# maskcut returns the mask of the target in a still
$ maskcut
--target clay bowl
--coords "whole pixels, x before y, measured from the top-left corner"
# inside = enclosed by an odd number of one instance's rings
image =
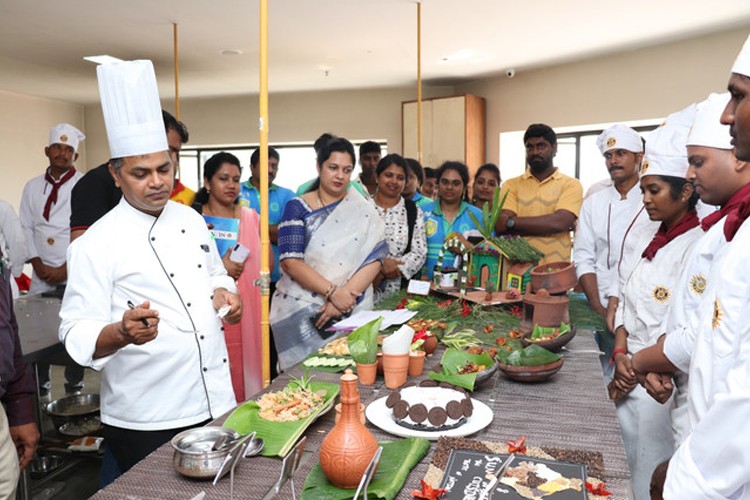
[[[563,357],[555,362],[543,365],[533,366],[518,366],[508,365],[501,363],[499,365],[500,369],[511,379],[522,382],[539,382],[547,380],[560,370],[564,362]]]
[[[540,265],[534,268],[530,272],[531,279],[530,283],[532,292],[535,293],[542,289],[546,289],[551,294],[556,294],[563,293],[575,287],[577,283],[577,277],[575,267],[573,263],[565,261],[560,261]]]
[[[533,344],[537,345],[553,352],[559,352],[562,348],[565,345],[573,339],[576,334],[576,330],[574,326],[571,326],[571,331],[561,336],[548,340],[541,340],[535,341],[531,340],[531,332],[525,334],[521,340],[524,347]]]

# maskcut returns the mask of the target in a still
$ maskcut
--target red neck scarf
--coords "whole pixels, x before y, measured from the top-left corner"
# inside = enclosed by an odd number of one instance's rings
[[[705,217],[701,223],[702,228],[705,232],[725,216],[727,216],[724,226],[724,233],[727,241],[731,241],[741,225],[750,215],[750,184],[746,184],[735,193],[721,209]]]
[[[687,212],[680,220],[667,230],[664,223],[661,224],[653,239],[643,252],[642,256],[650,261],[662,247],[666,246],[669,242],[693,228],[699,226],[699,219],[694,209]]]
[[[76,171],[72,166],[59,180],[55,180],[50,173],[50,169],[47,169],[45,176],[45,180],[50,183],[52,187],[45,204],[43,214],[45,220],[49,221],[50,212],[52,205],[57,203],[58,197],[58,192],[60,187],[73,177]]]

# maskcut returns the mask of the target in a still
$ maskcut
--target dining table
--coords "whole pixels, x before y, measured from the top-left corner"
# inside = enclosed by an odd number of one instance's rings
[[[545,381],[536,383],[514,382],[499,370],[490,380],[477,387],[471,397],[486,404],[493,412],[492,423],[467,438],[502,443],[525,435],[527,445],[600,453],[603,460],[603,478],[612,499],[632,499],[629,469],[613,401],[608,398],[598,349],[593,330],[581,328],[562,352],[564,363],[560,371]],[[282,464],[281,458],[257,456],[241,459],[237,466],[232,485],[228,475],[215,484],[183,477],[173,468],[173,449],[170,443],[165,443],[106,488],[92,497],[98,500],[117,499],[229,499],[231,488],[236,499],[262,499],[280,476]],[[307,475],[318,462],[321,443],[334,425],[335,412],[329,411],[311,424],[305,433],[307,441],[298,469],[290,481],[283,486],[277,498],[299,498]],[[403,499],[413,498],[410,491],[421,489],[420,480],[424,478],[436,447],[434,440],[430,449],[411,471],[396,498]],[[373,385],[359,385],[360,399],[366,406],[391,393],[380,375]],[[299,378],[303,373],[302,367],[298,365],[276,378],[265,391],[281,390],[295,377]],[[426,379],[428,371],[439,364],[443,346],[426,359],[424,373],[415,380]],[[401,438],[385,432],[368,421],[366,425],[378,441],[393,441]],[[341,373],[314,371],[314,380],[339,383]],[[228,412],[208,425],[220,425],[227,419]]]

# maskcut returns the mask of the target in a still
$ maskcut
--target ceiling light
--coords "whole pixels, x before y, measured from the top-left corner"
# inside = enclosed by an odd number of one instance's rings
[[[240,55],[244,52],[238,49],[224,49],[220,51],[220,54],[226,56],[235,56]]]
[[[86,56],[82,59],[99,64],[105,64],[117,62],[124,62],[120,59],[112,56],[106,55],[101,55],[97,56]]]

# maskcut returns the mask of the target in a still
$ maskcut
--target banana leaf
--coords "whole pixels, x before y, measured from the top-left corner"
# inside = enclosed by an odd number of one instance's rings
[[[359,327],[350,333],[348,337],[348,343],[350,356],[356,363],[365,364],[371,364],[377,362],[377,351],[378,347],[377,343],[380,327],[383,321],[382,316],[374,320]]]
[[[475,384],[478,372],[463,374],[457,374],[463,366],[470,362],[490,368],[494,365],[494,360],[485,352],[479,355],[466,353],[466,351],[452,348],[447,348],[441,359],[442,372],[430,372],[428,375],[431,379],[450,383],[464,388],[471,391],[475,389]]]
[[[282,457],[287,454],[309,426],[318,416],[332,407],[340,389],[339,384],[312,381],[309,385],[313,391],[326,390],[325,404],[315,412],[304,419],[294,422],[273,422],[261,418],[259,414],[260,408],[257,402],[253,400],[247,402],[235,409],[223,425],[240,433],[256,432],[256,437],[264,439],[265,445],[262,455],[269,457],[277,456]]]
[[[538,345],[532,344],[523,349],[514,350],[508,355],[501,358],[502,363],[515,366],[537,366],[551,363],[561,359],[560,355],[551,352]]]
[[[379,465],[374,476],[367,489],[369,498],[393,499],[398,495],[410,471],[419,462],[429,449],[430,445],[429,441],[423,438],[408,438],[399,441],[379,442],[383,449]],[[356,489],[342,489],[331,485],[322,470],[318,462],[310,472],[303,486],[301,500],[344,500],[353,498]]]
[[[557,337],[563,336],[571,331],[569,325],[561,321],[560,327],[542,327],[538,325],[535,325],[532,331],[531,338],[536,339],[543,337],[554,335],[556,331],[559,331]]]

